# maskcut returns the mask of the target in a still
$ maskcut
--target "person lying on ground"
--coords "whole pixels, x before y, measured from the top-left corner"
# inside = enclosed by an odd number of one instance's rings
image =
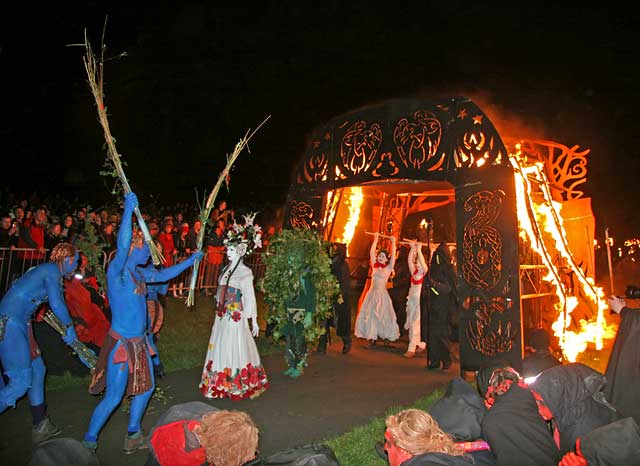
[[[246,412],[221,410],[200,401],[194,401],[171,406],[157,421],[149,434],[149,444],[150,452],[145,466],[200,466],[204,464],[215,466],[236,466],[258,464],[256,460],[259,441],[259,430],[252,418]]]

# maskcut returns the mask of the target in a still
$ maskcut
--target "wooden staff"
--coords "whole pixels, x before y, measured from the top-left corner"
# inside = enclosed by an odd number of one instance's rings
[[[390,236],[377,233],[380,238],[385,238],[390,239],[395,238],[394,236]],[[365,231],[365,234],[372,235],[376,235],[376,233],[372,233],[372,232]]]

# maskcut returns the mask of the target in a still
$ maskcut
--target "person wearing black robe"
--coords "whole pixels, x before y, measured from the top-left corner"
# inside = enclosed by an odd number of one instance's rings
[[[640,381],[640,309],[627,307],[626,300],[612,295],[609,299],[610,310],[620,315],[621,319],[615,341],[609,359],[605,374],[607,385],[604,390],[605,397],[624,417],[633,417],[636,423],[640,424]]]
[[[349,267],[346,261],[347,255],[346,243],[335,243],[332,245],[331,266],[331,272],[336,278],[338,282],[341,294],[341,299],[334,299],[333,304],[333,308],[334,314],[333,318],[324,322],[325,329],[326,333],[320,336],[316,353],[326,354],[327,345],[330,328],[333,325],[336,329],[336,335],[342,338],[343,344],[342,353],[347,354],[351,349],[352,344],[351,331],[351,307],[350,302],[351,280],[351,276]]]
[[[451,363],[449,332],[449,313],[455,301],[455,275],[451,259],[451,255],[446,243],[442,242],[438,245],[431,258],[428,271],[423,282],[423,288],[421,294],[421,308],[423,303],[426,310],[426,333],[428,369],[437,369],[441,367],[446,370],[450,367]]]
[[[485,403],[489,408],[482,418],[482,436],[489,444],[498,466],[556,466],[562,456],[549,424],[552,414],[547,407],[546,420],[540,405],[543,401],[538,401],[532,391],[520,385],[519,374],[511,368],[495,369],[490,379],[485,397]]]

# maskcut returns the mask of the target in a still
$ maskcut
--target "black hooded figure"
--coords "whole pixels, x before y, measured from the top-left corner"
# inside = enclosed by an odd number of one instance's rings
[[[326,333],[320,336],[318,347],[316,352],[325,354],[326,352],[329,331],[332,324],[336,327],[336,335],[342,338],[343,344],[342,353],[345,354],[351,350],[352,341],[351,336],[351,307],[350,302],[351,276],[349,267],[346,261],[347,257],[347,248],[345,243],[333,243],[331,257],[332,261],[331,266],[331,272],[336,278],[338,282],[342,298],[334,300],[333,305],[334,315],[333,322],[325,321],[325,327]]]
[[[434,369],[441,368],[447,370],[451,364],[451,355],[449,345],[449,316],[450,310],[455,304],[455,295],[456,291],[454,270],[449,249],[445,242],[441,242],[432,255],[427,274],[423,282],[423,287],[421,295],[422,307],[425,311],[426,333],[428,369]]]

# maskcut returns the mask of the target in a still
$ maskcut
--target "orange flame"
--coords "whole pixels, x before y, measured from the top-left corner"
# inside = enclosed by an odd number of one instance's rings
[[[358,224],[363,197],[362,188],[357,186],[349,188],[349,196],[346,202],[349,211],[347,223],[346,222],[342,236],[339,240],[339,242],[347,244],[348,247],[354,235],[357,224]]]
[[[602,288],[594,286],[593,280],[585,275],[582,269],[576,264],[568,247],[562,219],[560,203],[552,200],[542,163],[537,162],[527,166],[522,165],[525,159],[520,152],[520,146],[516,145],[517,154],[510,154],[510,160],[515,171],[518,219],[520,235],[540,257],[549,272],[542,278],[552,286],[558,299],[554,306],[559,315],[552,326],[554,333],[559,339],[563,353],[569,362],[575,362],[578,355],[586,349],[588,343],[593,342],[598,350],[603,348],[603,338],[614,338],[616,327],[607,325],[604,318],[604,311],[607,307]],[[583,295],[596,305],[597,311],[595,321],[580,320],[580,332],[568,331],[572,320],[571,314],[579,304],[576,296],[569,296],[561,279],[560,271],[550,258],[560,256],[577,278]],[[536,194],[542,194],[541,201],[536,201],[533,195],[533,183],[537,186]]]

